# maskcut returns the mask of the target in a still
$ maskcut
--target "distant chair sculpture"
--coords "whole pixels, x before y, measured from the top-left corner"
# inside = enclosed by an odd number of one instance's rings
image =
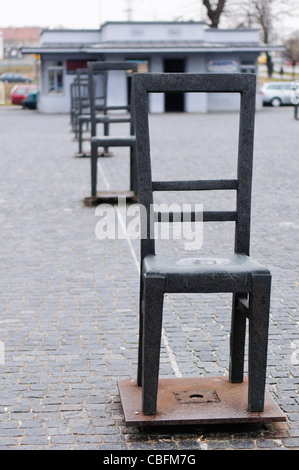
[[[76,77],[72,83],[71,82],[70,89],[70,99],[71,103],[70,108],[70,120],[72,132],[74,132],[75,128],[75,121],[76,103]]]
[[[103,200],[108,201],[116,201],[119,196],[127,197],[127,201],[137,199],[137,178],[136,169],[135,146],[134,124],[131,109],[131,103],[124,105],[106,105],[102,108],[96,106],[95,83],[95,78],[97,74],[102,74],[112,70],[127,72],[129,78],[133,72],[137,72],[138,63],[133,62],[88,62],[89,91],[90,105],[91,137],[90,143],[91,145],[91,196],[85,198],[85,203],[90,204]],[[126,191],[116,190],[118,191],[97,191],[97,174],[98,148],[103,147],[104,150],[110,147],[128,147],[130,151],[130,188]],[[109,126],[113,123],[125,123],[129,123],[129,134],[125,136],[109,136]],[[110,111],[118,111],[125,110],[129,116],[126,117],[106,114]],[[104,124],[104,136],[97,136],[96,127],[99,122]],[[105,115],[98,115],[96,111],[101,109]]]
[[[92,135],[91,118],[91,112],[89,92],[89,82],[87,69],[77,69],[78,94],[79,96],[78,100],[80,104],[80,111],[78,112],[76,136],[78,139],[78,152],[77,156],[90,156],[83,149],[83,126],[85,125],[90,132],[89,142]],[[104,123],[104,135],[106,131],[105,115],[107,112],[107,72],[102,72],[101,76],[102,82],[100,91],[97,90],[97,83],[94,83],[94,108],[99,115],[97,117],[97,123]],[[108,149],[106,149],[107,153]]]
[[[72,128],[74,132],[76,140],[78,137],[79,141],[79,148],[82,147],[82,142],[79,138],[79,136],[82,138],[82,129],[81,131],[81,135],[79,134],[80,126],[80,118],[84,115],[89,115],[90,113],[89,105],[88,84],[88,77],[86,69],[76,69],[76,75],[74,81],[70,84],[71,96],[71,118]]]
[[[147,234],[141,241],[140,312],[139,352],[137,382],[142,388],[142,410],[145,415],[155,415],[157,411],[157,399],[159,376],[159,363],[164,293],[208,293],[229,292],[233,293],[232,310],[231,346],[229,380],[233,383],[243,383],[244,355],[246,316],[249,320],[249,335],[248,408],[251,412],[263,412],[266,374],[271,275],[268,269],[255,262],[249,255],[250,247],[250,222],[256,83],[255,75],[247,74],[134,74],[132,82],[134,105],[137,159],[138,165],[138,186],[139,202],[147,211],[141,211],[141,227],[147,227]],[[220,180],[174,181],[152,181],[148,111],[148,96],[150,92],[157,93],[177,92],[239,93],[241,98],[238,159],[238,173],[236,179]],[[151,209],[154,191],[200,191],[204,190],[235,190],[237,194],[236,209],[230,212],[203,212],[203,222],[230,221],[235,222],[235,248],[226,258],[215,258],[213,263],[204,258],[190,256],[187,262],[182,261],[178,263],[179,257],[156,254],[155,241],[151,236]],[[170,214],[170,219],[178,221],[177,214]],[[161,221],[161,213],[155,215],[157,221]],[[182,212],[179,220],[184,220]],[[190,215],[195,221],[195,213]]]
[[[89,96],[90,96],[88,81],[88,73],[87,69],[78,69],[76,82],[78,85],[78,100],[80,111],[78,111],[77,124],[75,135],[78,140],[78,153],[74,156],[81,157],[90,157],[89,153],[83,150],[83,126],[86,125],[87,129],[90,127],[90,137],[95,137],[97,134],[97,124],[103,124],[103,132],[105,136],[110,136],[110,125],[117,123],[130,123],[130,116],[112,116],[108,111],[130,111],[130,105],[116,105],[111,106],[107,104],[108,78],[109,70],[113,70],[117,66],[128,64],[128,62],[104,62],[91,62],[94,71],[92,96],[93,102],[92,104],[93,108],[91,111]],[[111,156],[109,150],[106,146],[99,156]],[[93,119],[94,126],[91,122],[91,112],[94,112]],[[133,63],[133,68],[136,66]],[[101,82],[99,85],[99,78]]]

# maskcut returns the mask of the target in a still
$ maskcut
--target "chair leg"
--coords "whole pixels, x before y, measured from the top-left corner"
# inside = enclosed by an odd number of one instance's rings
[[[74,118],[74,131],[75,137],[77,140],[78,134],[78,117],[77,113],[75,113]]]
[[[96,196],[97,188],[97,156],[98,158],[97,151],[97,146],[95,143],[91,142],[91,194],[93,197]]]
[[[249,411],[256,412],[262,412],[264,408],[264,399],[266,380],[267,354],[268,344],[268,332],[269,320],[270,304],[271,274],[257,274],[252,276],[252,292],[250,296],[249,333],[249,368],[248,405]]]
[[[110,134],[109,123],[107,122],[108,123],[104,123],[104,136],[109,136]],[[109,153],[109,148],[107,147],[104,148],[104,153],[107,154]]]
[[[137,377],[137,385],[140,386],[142,385],[142,361],[143,339],[143,314],[144,310],[143,293],[143,277],[141,274],[140,279],[140,292],[139,297],[140,295],[139,302],[139,335],[138,356]]]
[[[131,145],[130,150],[130,190],[132,191],[136,194],[138,193],[137,184],[137,171],[136,152],[134,146],[132,147]]]
[[[157,403],[158,383],[161,341],[162,323],[163,308],[164,288],[165,279],[162,277],[156,277],[154,278],[144,278],[143,311],[143,336],[142,391],[142,410],[145,415],[155,415],[157,411]]]
[[[83,125],[81,121],[79,119],[78,124],[78,138],[79,150],[79,154],[83,153],[82,152],[82,125]]]
[[[238,299],[245,296],[243,294],[233,294],[232,315],[231,327],[230,344],[230,354],[229,375],[229,379],[231,383],[243,383],[244,363],[245,335],[246,331],[246,317],[243,312],[242,313],[238,307]]]

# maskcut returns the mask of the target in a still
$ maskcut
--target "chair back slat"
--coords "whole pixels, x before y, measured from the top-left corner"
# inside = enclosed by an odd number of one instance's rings
[[[152,191],[195,191],[218,190],[236,190],[238,186],[238,180],[195,180],[191,181],[185,180],[187,181],[154,181],[152,184]]]
[[[237,211],[210,211],[196,212],[193,211],[189,212],[154,212],[154,222],[171,222],[169,223],[189,221],[192,222],[202,221],[206,222],[233,221],[237,220]]]

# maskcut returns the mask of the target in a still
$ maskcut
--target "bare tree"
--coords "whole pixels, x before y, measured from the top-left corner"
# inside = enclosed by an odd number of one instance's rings
[[[216,1],[203,0],[203,3],[207,10],[207,14],[211,22],[210,26],[213,28],[217,28],[219,24],[220,18],[224,12],[227,17],[232,17],[236,27],[250,27],[259,26],[261,29],[261,38],[264,43],[267,44],[271,43],[273,28],[273,20],[272,10],[273,4],[278,0],[246,0],[242,1],[238,0],[220,0]],[[268,75],[271,76],[273,72],[273,65],[271,56],[267,51],[267,61]]]
[[[261,35],[262,41],[266,44],[270,44],[273,34],[273,3],[277,0],[254,0],[251,2],[252,6],[253,19],[261,28]],[[267,62],[268,76],[271,77],[273,73],[273,64],[271,55],[266,51]]]
[[[282,2],[279,0],[227,0],[226,9],[224,13],[226,18],[230,24],[236,27],[256,27],[260,28],[261,38],[262,42],[267,45],[272,43],[277,35],[278,37],[278,30],[281,25],[282,19],[289,15],[298,9],[298,5],[297,0],[286,0]],[[271,76],[273,72],[273,64],[271,54],[266,51],[267,61],[268,75]]]
[[[210,25],[211,28],[218,28],[219,23],[222,12],[223,13],[226,1],[227,0],[221,0],[215,1],[211,0],[203,0],[203,5],[206,7],[207,11],[208,18],[209,18],[211,22]]]
[[[293,78],[295,81],[295,70],[296,64],[299,60],[299,31],[298,31],[294,33],[293,33],[289,39],[285,42],[285,57],[292,63],[293,69]]]
[[[298,14],[299,7],[298,0],[284,0],[284,3],[279,0],[203,0],[203,4],[206,8],[207,15],[210,20],[210,27],[214,28],[218,28],[221,19],[224,18],[229,25],[236,28],[257,27],[260,29],[261,40],[264,44],[269,45],[280,35],[279,29],[282,25],[283,19],[292,14]],[[268,76],[271,77],[273,72],[273,65],[271,53],[266,52],[267,62]]]

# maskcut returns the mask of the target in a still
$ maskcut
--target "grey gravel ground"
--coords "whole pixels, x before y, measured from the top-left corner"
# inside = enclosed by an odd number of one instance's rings
[[[287,423],[239,425],[141,428],[125,426],[117,385],[118,379],[136,377],[139,280],[138,276],[139,240],[97,240],[95,229],[99,219],[93,208],[83,206],[83,199],[90,194],[90,160],[73,158],[78,147],[70,130],[69,115],[42,115],[35,111],[4,107],[0,109],[1,161],[0,211],[1,237],[0,396],[0,449],[10,449],[187,450],[210,450],[299,449],[299,405],[298,250],[298,196],[299,122],[293,119],[292,108],[265,108],[257,113],[254,166],[251,254],[272,271],[273,278],[267,388],[288,417]],[[235,177],[238,115],[232,112],[206,115],[176,114],[150,116],[154,179]],[[165,340],[162,345],[161,376],[174,377],[178,372],[184,376],[211,375],[227,375],[229,353],[230,295],[168,295],[165,302],[164,324]],[[128,149],[117,149],[113,158],[99,159],[99,188],[128,188]],[[231,224],[224,224],[224,237],[214,235],[215,225],[204,226],[202,253],[224,251],[232,245]],[[216,202],[229,209],[233,199],[221,193],[218,199],[197,199],[208,209],[214,210]],[[184,241],[158,242],[158,251],[184,249]],[[128,132],[124,124],[112,129],[114,133]]]

